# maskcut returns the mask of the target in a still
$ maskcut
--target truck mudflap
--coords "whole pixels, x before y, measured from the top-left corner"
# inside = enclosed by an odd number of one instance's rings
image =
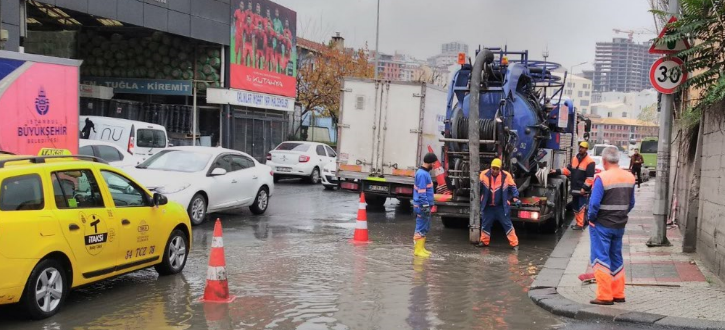
[[[541,205],[525,205],[521,207],[511,206],[511,221],[518,222],[543,223],[555,217],[555,208],[543,204]],[[469,219],[470,207],[469,203],[463,202],[436,202],[437,211],[434,215],[438,218],[452,218]]]

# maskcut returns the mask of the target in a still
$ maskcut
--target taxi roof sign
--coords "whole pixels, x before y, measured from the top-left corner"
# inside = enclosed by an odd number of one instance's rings
[[[666,35],[671,33],[669,25],[677,21],[677,17],[672,16],[668,22],[659,34],[652,44],[649,50],[649,54],[675,54],[680,52],[691,48],[690,44],[685,38],[678,40],[666,43],[661,42],[662,38]]]
[[[72,153],[67,149],[44,148],[43,148],[39,151],[38,156],[55,156],[68,155],[72,155]]]

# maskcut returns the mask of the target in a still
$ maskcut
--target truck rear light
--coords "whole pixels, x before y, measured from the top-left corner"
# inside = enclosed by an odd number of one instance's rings
[[[397,187],[394,189],[394,193],[397,194],[408,195],[412,195],[413,193],[413,189],[408,187]]]
[[[518,213],[518,217],[522,219],[527,219],[538,220],[539,218],[539,212],[523,211],[519,211]]]
[[[309,161],[310,159],[310,157],[305,155],[301,155],[300,157],[299,155],[299,162],[301,163],[305,163]]]
[[[355,183],[349,182],[345,182],[341,183],[341,189],[352,190],[357,190],[359,189],[359,185]]]
[[[272,160],[272,156],[271,153],[269,153],[266,155],[266,159],[268,160]]]

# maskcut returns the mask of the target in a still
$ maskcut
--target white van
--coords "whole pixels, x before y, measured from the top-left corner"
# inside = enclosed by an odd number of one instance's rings
[[[80,139],[98,140],[112,143],[127,151],[141,161],[143,161],[160,151],[168,147],[168,139],[165,127],[160,125],[138,121],[117,118],[97,116],[80,116],[79,127],[81,130],[80,135]]]
[[[589,152],[591,156],[601,156],[604,149],[608,147],[614,147],[618,149],[616,146],[608,144],[595,144],[594,146]]]

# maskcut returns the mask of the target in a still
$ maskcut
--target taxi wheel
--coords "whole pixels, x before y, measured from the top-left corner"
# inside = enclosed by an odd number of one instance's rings
[[[202,194],[195,194],[192,199],[188,207],[188,213],[191,222],[193,226],[199,225],[206,220],[207,212],[207,202]]]
[[[66,276],[66,271],[61,263],[52,259],[47,259],[40,262],[33,270],[26,284],[21,301],[29,317],[37,320],[47,318],[57,313],[60,308],[63,304],[69,290]]]
[[[186,264],[188,252],[188,239],[184,232],[176,228],[171,234],[167,242],[162,259],[161,263],[155,266],[156,271],[161,275],[172,275],[181,272]]]

